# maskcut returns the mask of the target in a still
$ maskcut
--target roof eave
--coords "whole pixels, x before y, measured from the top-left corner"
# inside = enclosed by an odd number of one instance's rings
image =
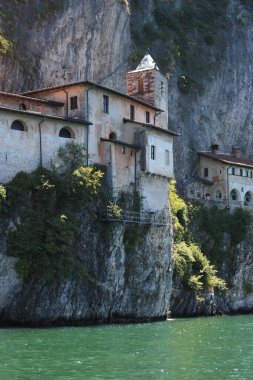
[[[82,119],[76,119],[66,118],[58,116],[49,115],[41,113],[39,113],[31,111],[19,110],[11,108],[5,107],[0,106],[0,111],[5,111],[22,114],[22,115],[26,115],[44,118],[45,119],[54,119],[60,121],[64,121],[78,124],[87,125],[92,125],[94,124],[90,122]]]

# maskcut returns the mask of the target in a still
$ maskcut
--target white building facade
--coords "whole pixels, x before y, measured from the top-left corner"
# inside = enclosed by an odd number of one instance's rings
[[[219,204],[231,208],[240,207],[253,208],[253,160],[241,157],[241,153],[239,148],[235,147],[232,148],[232,153],[230,154],[219,153],[218,149],[218,145],[213,145],[211,152],[198,152],[199,158],[198,166],[194,176],[185,181],[186,196],[190,199],[203,199],[209,202]]]
[[[85,145],[89,158],[87,164],[97,163],[107,166],[108,179],[113,191],[127,188],[140,193],[143,198],[143,206],[144,210],[158,211],[166,207],[168,196],[168,180],[174,176],[173,167],[173,138],[178,134],[168,129],[168,114],[167,80],[160,72],[150,55],[146,55],[136,70],[128,73],[126,78],[127,82],[128,93],[124,94],[95,83],[87,81],[31,91],[21,95],[0,93],[0,139],[2,146],[0,160],[0,182],[4,183],[9,181],[18,171],[31,171],[40,165],[49,167],[51,160],[60,146],[70,139]],[[138,86],[138,93],[133,90],[134,86]],[[160,106],[165,107],[165,111]]]

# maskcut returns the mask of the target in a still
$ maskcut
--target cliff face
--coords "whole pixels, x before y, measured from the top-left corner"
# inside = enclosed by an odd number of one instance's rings
[[[179,278],[175,277],[173,283],[173,287],[170,306],[173,316],[187,316],[210,315],[218,315],[232,313],[252,313],[253,307],[253,253],[252,249],[253,235],[252,223],[247,234],[242,242],[238,244],[231,249],[231,240],[227,235],[224,241],[224,257],[220,256],[219,261],[216,265],[219,275],[226,280],[227,286],[227,290],[220,292],[201,292],[201,297],[197,296],[195,292],[185,288]],[[225,252],[230,250],[229,257]],[[210,240],[210,245],[212,244]]]
[[[22,1],[17,3],[13,0],[5,7],[0,5],[3,15],[2,28],[5,33],[13,42],[11,52],[0,57],[0,77],[1,89],[5,91],[20,91],[88,79],[105,84],[111,84],[118,89],[124,87],[124,78],[130,50],[132,45],[129,29],[129,17],[125,3],[118,0],[92,0],[84,1],[80,0],[48,1],[46,6],[43,1],[33,1],[28,4]],[[15,18],[15,25],[10,24],[13,13],[18,14]],[[33,22],[29,21],[33,17]]]
[[[252,226],[246,238],[237,248],[236,251],[235,272],[232,278],[231,285],[230,289],[226,292],[226,301],[229,308],[232,312],[252,312],[253,308],[253,250],[252,246],[253,238],[253,231]]]
[[[170,224],[166,227],[149,226],[151,227],[126,226],[122,223],[110,223],[100,222],[94,214],[94,208],[90,207],[85,212],[82,219],[83,224],[79,234],[78,249],[76,253],[82,271],[57,284],[52,284],[32,279],[23,282],[15,273],[15,264],[16,260],[6,255],[6,240],[8,228],[12,227],[10,220],[1,226],[0,278],[1,284],[0,301],[0,323],[11,323],[47,325],[65,323],[75,324],[86,323],[124,321],[153,320],[166,317],[169,307],[172,277],[172,261],[171,257],[172,243],[172,236]],[[126,241],[133,230],[135,235],[139,233],[142,238],[127,246]]]

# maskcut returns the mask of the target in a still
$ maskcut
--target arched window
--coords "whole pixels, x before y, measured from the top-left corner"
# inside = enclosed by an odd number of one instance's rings
[[[238,199],[238,195],[235,189],[233,189],[230,194],[230,197],[232,201],[237,201]]]
[[[72,131],[67,128],[65,128],[65,127],[61,129],[59,133],[59,137],[66,138],[74,138]]]
[[[117,138],[116,134],[117,133],[111,132],[109,136],[109,139],[112,140],[116,140]]]
[[[21,121],[17,120],[16,120],[12,123],[11,128],[11,129],[19,131],[25,131],[25,127],[23,123]]]
[[[247,193],[246,191],[245,198],[245,202],[246,204],[250,204],[252,201],[252,194],[248,191]]]

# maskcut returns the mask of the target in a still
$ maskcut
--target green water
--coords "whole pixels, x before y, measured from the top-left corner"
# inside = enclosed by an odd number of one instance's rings
[[[149,324],[107,326],[74,328],[30,329],[0,329],[0,380],[42,379],[51,380],[60,379],[64,380],[95,379],[131,380],[138,379],[202,380],[207,379],[223,380],[230,379],[253,379],[253,316],[238,316],[234,317],[221,317],[171,320],[164,322]]]

